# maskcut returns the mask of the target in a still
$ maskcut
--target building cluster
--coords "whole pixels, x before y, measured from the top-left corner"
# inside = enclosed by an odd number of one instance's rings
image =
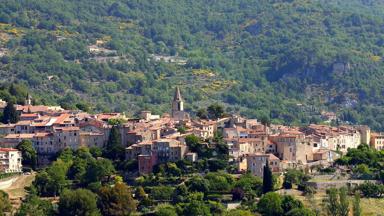
[[[255,120],[236,118],[232,118],[228,128],[223,128],[223,134],[226,142],[230,148],[230,156],[237,162],[239,170],[248,171],[256,175],[262,175],[264,166],[268,162],[272,171],[279,172],[288,168],[304,168],[316,165],[325,165],[333,161],[339,157],[341,153],[345,153],[350,148],[356,148],[362,143],[370,143],[371,135],[370,129],[366,126],[343,126],[335,127],[324,125],[311,125],[304,127],[290,127],[279,125],[266,126]]]
[[[367,126],[341,126],[335,127],[323,125],[311,125],[304,127],[291,127],[280,125],[265,125],[255,119],[248,119],[234,115],[214,120],[192,119],[184,109],[184,103],[179,88],[176,88],[172,103],[171,114],[153,115],[148,111],[142,111],[140,118],[127,118],[123,113],[109,113],[91,114],[80,111],[65,110],[59,107],[45,106],[33,106],[29,97],[24,105],[15,105],[21,119],[17,123],[0,125],[0,147],[5,149],[14,148],[23,140],[30,140],[38,153],[40,162],[44,156],[50,156],[66,148],[77,149],[81,147],[96,147],[103,148],[107,145],[110,131],[112,127],[110,123],[113,119],[125,120],[119,127],[122,145],[126,148],[126,160],[137,160],[139,173],[144,174],[151,173],[154,166],[159,163],[176,161],[184,159],[196,161],[198,157],[196,153],[189,151],[185,141],[185,137],[192,134],[204,140],[211,139],[218,133],[222,134],[223,139],[229,150],[230,162],[237,165],[239,172],[249,172],[262,177],[264,168],[267,163],[273,172],[280,172],[286,168],[303,167],[333,162],[341,153],[345,152],[350,148],[355,148],[362,143],[368,143],[378,149],[383,149],[384,143],[384,135],[371,133]]]

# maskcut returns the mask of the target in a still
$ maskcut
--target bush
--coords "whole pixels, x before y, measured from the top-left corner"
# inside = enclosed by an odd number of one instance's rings
[[[356,189],[360,191],[365,197],[378,198],[382,197],[382,196],[384,193],[384,185],[380,184],[378,184],[370,182],[365,182],[357,187]]]
[[[152,187],[151,190],[151,194],[150,192],[151,197],[155,200],[165,200],[167,201],[172,199],[173,191],[174,193],[174,188],[169,186],[159,186],[155,187]]]
[[[257,205],[257,210],[264,215],[281,215],[283,212],[283,210],[281,206],[282,202],[281,196],[278,194],[273,192],[269,192],[262,196],[260,200]]]
[[[319,170],[321,174],[322,173],[327,174],[331,174],[336,172],[336,168],[330,167],[326,167],[328,168],[324,168]]]
[[[244,198],[244,194],[245,194],[243,190],[244,189],[238,188],[234,188],[234,190],[233,188],[231,192],[232,194],[232,200],[235,201],[239,201],[243,199]]]
[[[283,184],[284,189],[292,189],[292,183],[290,182],[284,181]]]

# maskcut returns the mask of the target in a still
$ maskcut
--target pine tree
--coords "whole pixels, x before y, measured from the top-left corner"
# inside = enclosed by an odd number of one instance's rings
[[[121,142],[121,137],[118,126],[113,126],[111,129],[107,145],[104,150],[104,156],[108,158],[113,160],[118,159],[123,159],[124,155],[124,149]]]
[[[8,102],[6,107],[4,108],[2,122],[5,124],[12,123],[16,123],[19,119],[19,117],[13,103],[12,102]]]
[[[269,162],[267,159],[266,164],[264,167],[263,174],[263,193],[267,193],[273,191],[273,178],[272,173],[269,167]]]

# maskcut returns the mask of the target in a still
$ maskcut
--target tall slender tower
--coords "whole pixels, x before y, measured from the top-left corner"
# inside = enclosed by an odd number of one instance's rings
[[[184,111],[183,103],[184,103],[182,98],[181,95],[179,87],[176,87],[174,97],[172,103],[172,116],[173,116],[177,113],[181,111]]]
[[[25,105],[32,105],[32,98],[28,92],[27,97],[25,101]]]

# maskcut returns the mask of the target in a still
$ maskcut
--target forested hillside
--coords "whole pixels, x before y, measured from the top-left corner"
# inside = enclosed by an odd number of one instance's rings
[[[176,85],[180,86],[187,101],[187,109],[194,111],[211,103],[218,102],[226,106],[228,112],[237,112],[253,117],[268,117],[277,122],[292,124],[317,122],[321,110],[337,112],[342,121],[368,124],[376,130],[384,129],[384,87],[382,83],[384,72],[384,2],[379,0],[179,0],[2,0],[0,6],[0,74],[4,90],[10,82],[16,82],[29,88],[36,103],[59,104],[67,108],[84,107],[97,111],[123,111],[132,115],[140,109],[148,109],[158,113],[169,110],[173,89]],[[2,96],[6,99],[12,98],[3,91]]]

